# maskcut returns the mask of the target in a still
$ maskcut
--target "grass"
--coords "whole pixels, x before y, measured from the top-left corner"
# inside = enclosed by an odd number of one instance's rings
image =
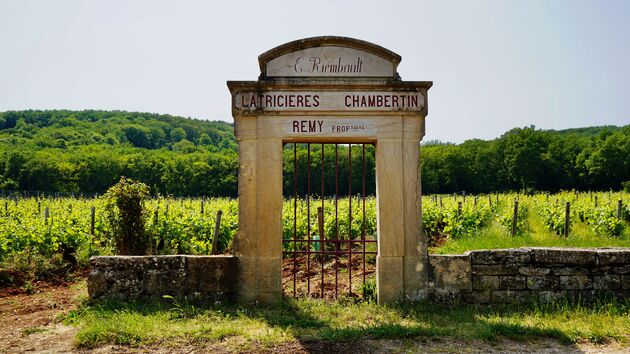
[[[587,307],[560,302],[553,304],[520,306],[485,306],[463,305],[438,306],[424,303],[384,306],[369,302],[357,303],[344,299],[331,303],[319,299],[288,300],[277,307],[263,307],[228,305],[198,307],[185,303],[127,303],[110,301],[92,305],[86,304],[68,315],[66,321],[79,327],[76,337],[77,344],[82,347],[93,347],[106,344],[142,345],[159,342],[166,343],[178,339],[195,342],[214,343],[230,348],[242,350],[257,347],[271,347],[294,341],[357,341],[365,339],[402,339],[452,337],[460,339],[480,339],[492,341],[502,338],[525,340],[552,338],[568,344],[578,341],[602,342],[612,339],[626,343],[630,329],[630,303],[604,302]]]
[[[47,329],[42,327],[30,327],[26,328],[21,331],[23,335],[29,335],[33,334],[40,333],[47,331]]]
[[[496,222],[472,235],[455,239],[451,238],[444,245],[430,249],[430,253],[441,254],[456,254],[471,250],[528,247],[630,247],[630,227],[626,227],[620,236],[613,237],[598,235],[587,225],[577,222],[572,224],[568,238],[554,234],[544,226],[540,217],[534,215],[535,211],[529,211],[527,218],[527,230],[513,237],[503,226]]]

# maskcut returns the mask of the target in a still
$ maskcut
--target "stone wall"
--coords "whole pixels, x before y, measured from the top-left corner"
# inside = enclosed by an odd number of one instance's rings
[[[601,296],[611,296],[621,300],[630,299],[630,248],[577,249],[573,248],[522,248],[514,249],[469,251],[461,255],[430,255],[429,260],[429,301],[457,301],[480,304],[559,300],[563,299],[591,301]],[[158,298],[167,295],[194,300],[231,300],[235,298],[237,290],[236,284],[240,270],[237,258],[232,256],[127,256],[95,257],[90,260],[91,269],[88,281],[88,291],[91,298],[103,298],[110,297],[128,300]]]
[[[180,298],[186,297],[195,300],[232,300],[235,294],[236,276],[238,272],[237,258],[230,256],[191,256],[177,255],[175,256],[127,256],[93,257],[90,261],[90,272],[88,280],[88,290],[90,298],[117,298],[125,300],[160,298],[164,295],[169,295]]]
[[[469,251],[462,255],[430,255],[429,294],[432,301],[459,301],[471,303],[498,303],[525,302],[534,300],[549,301],[564,299],[591,301],[600,296],[612,296],[622,300],[630,297],[630,248],[611,248],[589,249],[563,248],[522,248],[514,249]]]

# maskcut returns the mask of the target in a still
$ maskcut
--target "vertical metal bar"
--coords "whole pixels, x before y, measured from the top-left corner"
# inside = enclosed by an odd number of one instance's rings
[[[365,149],[365,142],[362,146],[362,236],[361,234],[362,240],[363,252],[362,256],[363,270],[363,284],[365,284],[366,260],[366,199],[366,172]]]
[[[320,217],[319,224],[320,231],[319,235],[320,239],[319,242],[320,246],[319,249],[321,253],[319,259],[321,266],[321,298],[325,297],[324,296],[324,254],[324,240],[325,236],[324,227],[324,173],[324,156],[325,158],[324,150],[325,146],[322,142],[321,147],[321,196],[320,194],[321,202],[321,212],[318,216]]]
[[[518,202],[516,199],[514,202],[513,217],[512,224],[512,228],[511,235],[514,236],[515,236],[517,230],[518,214]]]
[[[335,144],[335,299],[338,295],[338,275],[339,253],[340,249],[339,244],[338,218],[338,207],[339,185],[338,152],[338,144]]]
[[[95,234],[95,207],[93,206],[91,207],[90,208],[90,232],[91,236],[94,236]]]
[[[310,271],[311,249],[311,237],[310,212],[311,176],[310,164],[311,156],[311,147],[309,142],[307,145],[307,196],[306,200],[307,204],[307,257],[307,296],[310,295]]]
[[[349,211],[348,250],[348,263],[349,285],[349,294],[352,295],[352,245],[353,247],[352,238],[352,149],[352,144],[348,144],[348,157],[349,175],[348,184],[349,182],[348,193]]]
[[[565,216],[565,220],[564,237],[568,237],[569,233],[570,223],[570,202],[566,202]]]
[[[298,196],[297,183],[297,143],[294,143],[293,150],[293,156],[294,178],[294,192],[293,215],[293,249],[292,253],[293,259],[293,296],[296,297],[296,289],[297,267],[297,205]]]
[[[323,207],[319,206],[321,207],[317,207],[318,236],[320,239],[315,241],[315,245],[316,251],[315,249],[316,256],[315,254],[315,259],[319,261],[321,266],[321,280],[320,295],[322,299],[324,296],[324,274],[323,276],[324,269],[323,265],[324,263],[323,259],[324,255],[323,249],[321,247],[321,242],[318,241],[324,239],[324,222]]]
[[[220,249],[219,236],[220,226],[221,222],[222,210],[218,210],[216,216],[214,233],[212,245],[212,254],[219,254],[220,252],[219,247]]]

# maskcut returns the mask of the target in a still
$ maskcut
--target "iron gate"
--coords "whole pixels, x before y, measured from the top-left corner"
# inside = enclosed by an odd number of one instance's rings
[[[285,145],[284,156],[284,192],[285,200],[283,208],[283,292],[284,296],[303,297],[338,298],[341,294],[356,297],[374,296],[375,292],[375,282],[374,277],[377,248],[375,205],[374,144],[349,144],[293,143]]]

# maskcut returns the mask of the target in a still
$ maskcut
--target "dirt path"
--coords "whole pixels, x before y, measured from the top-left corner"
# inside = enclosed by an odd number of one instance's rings
[[[5,292],[0,299],[0,352],[5,353],[38,352],[63,353],[72,351],[75,328],[66,326],[59,322],[59,317],[78,306],[77,298],[86,293],[84,284],[85,280],[71,285],[51,286],[44,286],[38,289],[36,293],[32,295],[22,293],[14,295]]]
[[[85,280],[68,286],[57,286],[43,287],[34,295],[0,293],[0,353],[183,353],[230,353],[222,343],[209,344],[188,342],[184,339],[138,347],[108,345],[90,350],[75,348],[73,339],[77,329],[59,322],[60,317],[78,306],[78,298],[86,295]],[[394,340],[368,340],[357,342],[345,342],[335,343],[316,341],[291,342],[277,347],[264,349],[256,348],[244,348],[243,352],[286,353],[447,353],[630,353],[630,347],[615,343],[596,345],[589,343],[566,345],[553,340],[543,340],[532,342],[521,342],[506,340],[491,342],[476,340],[462,340],[446,338],[436,339]]]

